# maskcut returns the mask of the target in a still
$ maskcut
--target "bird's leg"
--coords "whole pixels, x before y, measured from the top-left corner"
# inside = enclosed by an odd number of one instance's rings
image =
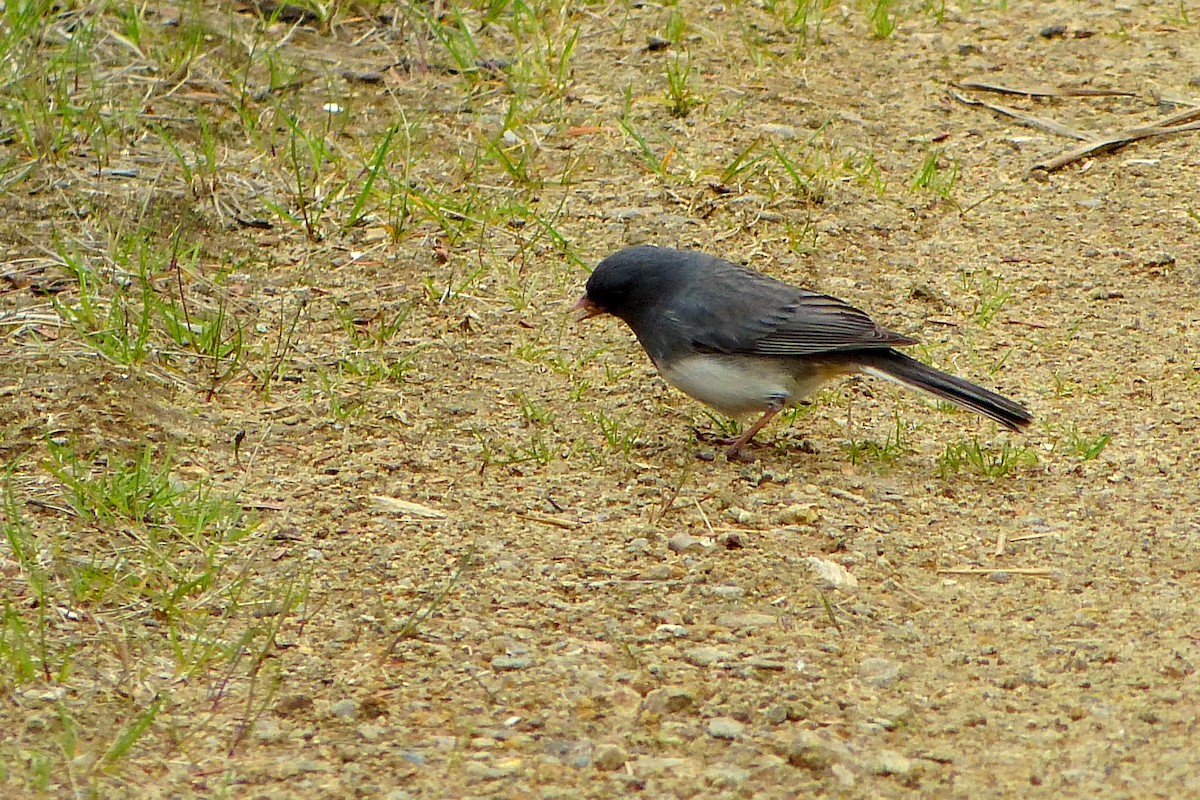
[[[726,451],[727,460],[753,461],[754,457],[741,453],[742,448],[776,415],[783,409],[783,403],[777,403],[768,408],[760,418],[755,422],[740,436],[732,442]]]

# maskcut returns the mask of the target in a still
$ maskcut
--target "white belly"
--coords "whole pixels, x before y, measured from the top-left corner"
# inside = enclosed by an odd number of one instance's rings
[[[674,362],[668,367],[658,366],[660,373],[667,382],[694,398],[732,417],[741,417],[798,402],[809,396],[826,380],[841,372],[815,362],[798,359],[781,360],[723,355],[696,355]]]

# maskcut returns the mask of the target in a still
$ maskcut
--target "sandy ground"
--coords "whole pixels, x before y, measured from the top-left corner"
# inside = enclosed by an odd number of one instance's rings
[[[157,147],[128,140],[99,177],[76,152],[36,171],[3,197],[6,276],[54,250],[54,236],[108,253],[114,233],[150,218],[200,244],[209,293],[232,298],[247,335],[247,367],[216,383],[181,357],[121,366],[96,356],[75,331],[48,323],[80,290],[60,269],[0,285],[3,454],[12,466],[7,513],[46,546],[46,563],[120,553],[139,521],[103,522],[65,513],[67,490],[49,467],[54,440],[109,459],[131,458],[144,440],[174,458],[173,476],[235,491],[252,533],[220,550],[230,565],[195,595],[180,629],[194,632],[203,611],[235,656],[186,661],[145,602],[110,603],[57,589],[51,648],[70,648],[70,670],[7,680],[2,743],[7,796],[282,797],[1186,797],[1200,795],[1196,606],[1200,491],[1196,285],[1200,275],[1200,132],[1148,140],[1047,173],[1029,167],[1078,143],[948,96],[950,82],[1123,90],[1128,96],[1034,98],[963,89],[963,94],[1098,136],[1162,119],[1200,96],[1200,12],[1187,20],[1179,3],[1055,4],[902,5],[895,33],[878,41],[861,7],[832,8],[810,41],[757,5],[679,7],[684,30],[673,37],[672,7],[582,7],[550,25],[560,38],[580,30],[561,94],[541,108],[528,103],[507,152],[528,157],[529,183],[479,154],[521,96],[501,70],[472,83],[439,69],[394,71],[382,84],[348,81],[337,68],[387,64],[393,55],[447,62],[435,39],[361,37],[371,20],[291,34],[303,78],[294,101],[316,108],[336,97],[363,142],[375,142],[397,117],[417,124],[406,177],[417,190],[459,202],[446,226],[418,213],[398,229],[382,213],[351,229],[328,222],[319,241],[266,211],[274,171],[246,143],[220,142],[222,213],[165,155],[153,181],[118,174]],[[728,464],[712,441],[724,428],[658,378],[630,334],[614,320],[570,321],[589,266],[619,247],[644,242],[703,249],[855,303],[888,327],[922,339],[914,354],[1028,403],[1038,419],[1024,436],[869,380],[836,385],[761,436],[755,465]],[[10,543],[0,545],[5,619],[36,619],[28,577]],[[491,25],[476,35],[483,57],[511,60],[538,50]],[[689,52],[691,112],[671,115],[665,68]],[[106,763],[114,735],[161,702],[127,753]],[[155,113],[190,117],[200,90],[159,99]],[[945,190],[912,186],[930,152]],[[235,224],[230,206],[273,223],[269,231]],[[222,106],[203,105],[218,131],[235,116]],[[653,166],[621,120],[656,154]],[[243,598],[221,593],[238,576]],[[38,753],[52,776],[38,785]],[[678,43],[648,50],[652,35]]]

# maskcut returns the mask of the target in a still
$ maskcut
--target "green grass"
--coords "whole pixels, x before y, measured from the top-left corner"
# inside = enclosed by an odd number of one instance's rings
[[[959,179],[959,166],[957,162],[952,160],[946,163],[939,151],[930,151],[925,156],[910,182],[910,188],[915,192],[929,192],[948,202]]]
[[[1014,445],[1006,441],[997,448],[988,448],[981,444],[977,438],[947,444],[938,461],[939,469],[943,478],[947,478],[964,470],[971,471],[982,477],[995,479],[1003,477],[1016,470],[1036,466],[1038,462],[1036,452],[1030,448]]]
[[[14,763],[1,748],[0,756],[25,786],[42,791],[65,776],[82,792],[143,747],[147,737],[160,734],[159,715],[171,704],[169,687],[191,680],[225,682],[225,695],[240,700],[244,677],[256,682],[275,634],[307,596],[307,579],[301,571],[266,585],[252,579],[250,568],[259,557],[262,540],[256,521],[242,510],[236,495],[220,490],[211,481],[182,479],[171,454],[147,444],[131,454],[77,450],[73,445],[48,442],[49,457],[40,467],[47,479],[37,501],[53,513],[55,524],[32,520],[21,510],[34,498],[18,487],[11,467],[4,483],[2,536],[20,573],[0,586],[0,687],[10,692],[27,685],[60,697],[55,724],[48,726],[38,751]],[[110,689],[143,697],[146,685],[160,687],[152,697],[110,708],[104,720],[73,696],[91,697],[92,668],[83,666],[115,658],[123,665]],[[117,640],[78,635],[81,626],[109,631]],[[271,616],[256,617],[255,609],[274,608]]]
[[[853,436],[842,445],[852,464],[870,464],[882,468],[891,467],[911,451],[907,441],[908,428],[897,413],[894,417],[893,426],[882,442],[872,439],[859,439]]]

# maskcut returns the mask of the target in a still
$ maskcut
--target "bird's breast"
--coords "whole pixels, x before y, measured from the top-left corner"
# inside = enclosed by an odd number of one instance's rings
[[[769,408],[797,402],[812,394],[823,381],[837,374],[818,361],[794,357],[782,358],[720,354],[695,354],[656,365],[666,381],[683,392],[729,416],[740,417],[762,412]]]

